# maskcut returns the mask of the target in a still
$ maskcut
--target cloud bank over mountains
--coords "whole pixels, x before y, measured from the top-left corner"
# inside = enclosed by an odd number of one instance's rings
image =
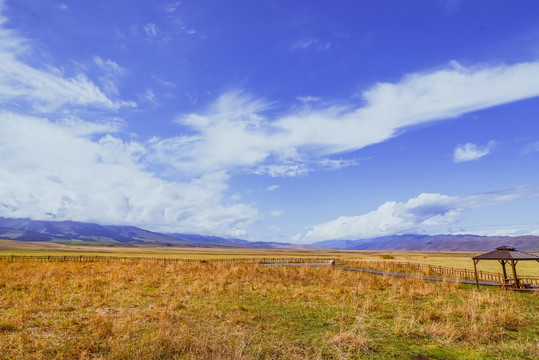
[[[387,235],[409,233],[419,233],[434,227],[453,224],[460,220],[466,211],[515,201],[526,198],[539,196],[539,190],[529,187],[519,187],[519,188],[503,191],[479,194],[463,197],[429,193],[423,193],[405,202],[386,202],[373,211],[359,216],[344,216],[328,222],[313,226],[305,235],[299,234],[293,240],[309,243],[328,239],[343,240],[350,240],[362,238],[369,238]]]

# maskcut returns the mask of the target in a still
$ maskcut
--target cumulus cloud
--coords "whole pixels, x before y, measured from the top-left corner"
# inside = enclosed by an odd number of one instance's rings
[[[0,114],[0,161],[2,169],[0,173],[0,216],[11,217],[27,217],[46,220],[65,220],[69,219],[112,224],[130,224],[161,231],[183,231],[234,236],[244,236],[246,227],[256,219],[257,211],[248,205],[236,204],[224,207],[220,202],[227,187],[228,175],[224,172],[209,173],[184,183],[163,180],[146,170],[141,159],[146,153],[145,145],[135,142],[125,142],[111,135],[104,135],[96,141],[74,134],[70,128],[55,124],[43,119],[4,112]]]
[[[375,210],[359,216],[344,216],[336,219],[313,227],[303,236],[299,235],[293,239],[297,241],[310,242],[333,239],[353,239],[374,237],[409,232],[416,232],[421,229],[451,224],[460,220],[465,212],[477,208],[511,202],[531,196],[539,196],[539,191],[530,187],[521,187],[504,191],[478,194],[465,197],[449,196],[440,194],[424,193],[405,202],[397,202],[393,201],[384,203]]]
[[[455,147],[454,152],[454,162],[462,162],[473,161],[483,157],[489,154],[496,141],[492,140],[485,145],[481,146],[471,143],[460,144]]]

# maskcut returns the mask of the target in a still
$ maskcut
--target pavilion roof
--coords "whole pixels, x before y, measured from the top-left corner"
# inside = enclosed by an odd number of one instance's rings
[[[482,260],[539,260],[539,256],[516,250],[515,248],[507,246],[503,246],[496,248],[496,250],[483,254],[474,257],[471,259]]]

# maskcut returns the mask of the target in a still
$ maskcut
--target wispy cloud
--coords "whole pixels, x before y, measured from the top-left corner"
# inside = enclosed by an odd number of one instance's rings
[[[71,77],[66,77],[60,69],[49,66],[43,69],[38,69],[27,64],[24,60],[33,53],[26,40],[18,36],[15,32],[4,27],[0,18],[0,57],[2,66],[0,66],[0,104],[14,104],[32,109],[37,112],[51,112],[67,106],[76,106],[92,107],[104,109],[117,109],[123,106],[136,106],[131,102],[114,100],[110,98],[83,73],[79,73]]]
[[[320,160],[316,163],[318,163],[320,169],[325,170],[335,170],[347,167],[359,165],[361,159],[356,158],[352,159],[332,159],[326,158],[321,160]]]
[[[68,131],[77,136],[86,136],[100,134],[116,133],[124,129],[126,125],[123,119],[114,117],[102,119],[95,121],[86,121],[75,116],[70,116],[68,117],[59,119],[57,122],[61,129]]]
[[[162,85],[166,87],[173,88],[177,86],[172,82],[159,77],[155,75],[152,75],[152,78],[157,82]]]
[[[269,186],[265,189],[268,191],[273,191],[279,188],[281,186],[277,185],[273,185]]]
[[[146,36],[147,39],[155,39],[157,36],[157,26],[153,23],[149,23],[145,25],[144,24],[144,29]]]
[[[534,235],[539,235],[539,224],[517,224],[505,225],[499,224],[501,225],[489,226],[482,226],[466,227],[466,228],[451,232],[451,234],[471,234],[483,236],[511,236]]]
[[[525,145],[523,149],[523,154],[528,154],[536,152],[539,152],[539,141],[534,141],[536,142],[532,142]]]
[[[321,98],[320,97],[310,96],[298,96],[295,98],[302,102],[308,104],[306,103],[310,103],[320,101]]]
[[[440,194],[424,193],[403,203],[393,201],[384,203],[375,210],[359,216],[344,216],[322,224],[314,226],[303,236],[296,236],[295,241],[312,242],[333,239],[350,239],[367,238],[409,232],[416,232],[420,230],[452,224],[460,220],[465,212],[473,209],[507,203],[532,196],[539,196],[539,191],[530,187],[521,187],[513,189],[495,192],[478,194],[464,197],[450,196]]]
[[[165,12],[170,13],[174,13],[181,4],[180,0],[175,2],[170,2],[165,4],[164,7]]]
[[[94,56],[94,62],[98,67],[101,70],[102,74],[99,78],[103,88],[104,92],[110,95],[119,95],[118,85],[120,79],[127,71],[115,62],[109,59],[102,60],[99,56]]]
[[[378,83],[362,93],[364,105],[359,106],[353,103],[337,105],[320,105],[306,111],[302,109],[275,112],[277,104],[239,92],[231,92],[221,95],[205,112],[180,116],[176,122],[191,129],[194,135],[177,139],[163,139],[154,144],[163,161],[175,160],[171,164],[179,170],[194,173],[234,168],[277,176],[298,176],[306,173],[325,161],[329,165],[338,164],[333,161],[325,160],[336,154],[357,150],[369,145],[385,141],[413,126],[459,116],[465,113],[539,95],[539,83],[533,80],[539,76],[539,62],[534,62],[492,67],[467,67],[451,62],[447,68],[435,71],[408,75],[396,83]],[[469,146],[458,152],[470,154],[474,147]],[[475,146],[476,153],[486,149]],[[492,144],[486,146],[488,152]]]
[[[312,170],[305,164],[301,163],[291,163],[289,164],[276,164],[262,165],[253,170],[252,169],[253,173],[260,175],[268,175],[272,177],[297,177],[305,175]]]
[[[292,49],[295,50],[299,49],[300,50],[313,49],[319,51],[327,51],[331,48],[331,44],[330,42],[322,41],[321,40],[317,38],[312,37],[310,38],[304,38],[300,40],[299,40],[292,45]]]
[[[490,140],[485,146],[481,146],[471,143],[460,144],[455,147],[454,152],[454,162],[462,162],[473,161],[488,155],[495,144],[495,140]]]
[[[139,96],[139,97],[141,100],[142,101],[153,104],[157,104],[157,100],[155,95],[153,91],[151,89],[147,89],[144,93]]]
[[[275,210],[270,212],[270,216],[274,217],[278,217],[282,215],[283,212],[280,210]]]

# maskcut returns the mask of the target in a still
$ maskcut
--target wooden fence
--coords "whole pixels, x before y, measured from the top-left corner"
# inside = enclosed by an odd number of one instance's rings
[[[473,270],[462,268],[447,267],[438,265],[434,265],[422,263],[417,263],[390,261],[367,260],[345,260],[339,261],[339,265],[343,265],[367,268],[368,269],[414,273],[425,275],[439,275],[445,277],[457,279],[468,279],[475,280],[475,274]],[[498,273],[478,270],[478,277],[479,281],[497,282],[502,284],[503,280],[503,273]],[[534,285],[539,285],[539,276],[519,276],[521,282]]]
[[[64,256],[60,255],[46,255],[42,256],[22,255],[0,255],[0,261],[18,261],[29,260],[43,262],[64,262],[68,261],[83,262],[106,261],[142,261],[162,263],[258,263],[263,264],[286,263],[320,263],[327,262],[329,266],[330,258],[243,258],[214,258],[204,259],[182,258],[148,257],[144,257],[128,256],[124,257],[114,256],[102,256],[76,255],[78,256],[68,255]]]

